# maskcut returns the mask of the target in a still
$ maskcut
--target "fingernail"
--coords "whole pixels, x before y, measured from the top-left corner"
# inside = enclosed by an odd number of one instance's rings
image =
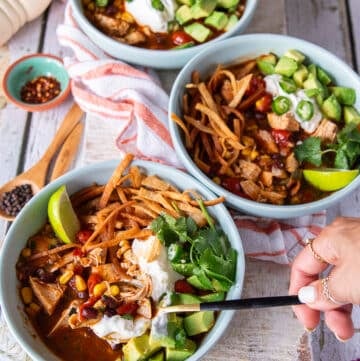
[[[314,328],[310,328],[304,327],[305,331],[309,333],[311,333],[316,329]]]
[[[299,290],[298,295],[299,298],[302,303],[311,303],[315,302],[316,298],[316,288],[312,286],[306,286],[304,287],[303,287]]]
[[[343,339],[340,337],[335,333],[335,338],[336,336],[337,340],[343,343],[347,342],[349,340],[347,339]]]

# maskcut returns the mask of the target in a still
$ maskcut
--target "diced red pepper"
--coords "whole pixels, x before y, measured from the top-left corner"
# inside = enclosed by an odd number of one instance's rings
[[[291,135],[291,132],[287,130],[276,129],[272,129],[271,133],[275,141],[279,146],[284,147],[288,146],[290,142],[289,139]]]
[[[79,306],[79,310],[80,320],[83,320],[84,318],[88,318],[87,315],[86,309],[90,309],[94,308],[92,307],[96,302],[99,299],[95,297],[91,297],[85,302]]]
[[[73,255],[76,256],[81,257],[85,256],[85,253],[83,252],[81,248],[75,248],[73,252]]]
[[[267,93],[266,92],[261,98],[256,101],[255,106],[256,110],[257,110],[264,113],[269,112],[271,109],[272,99],[273,99],[271,94]]]
[[[195,291],[193,287],[185,280],[177,280],[175,283],[174,288],[175,292],[182,293],[188,293],[193,294]]]
[[[249,199],[249,197],[243,192],[241,187],[239,178],[233,177],[228,177],[223,179],[221,185],[226,189],[232,193],[233,193],[241,197]]]
[[[91,273],[87,281],[87,285],[89,293],[92,294],[93,292],[93,290],[96,284],[100,283],[103,280],[101,276],[97,273]]]
[[[134,316],[138,308],[138,307],[137,303],[133,302],[128,302],[130,303],[125,303],[116,308],[116,311],[118,315],[122,316],[126,315],[130,315]]]
[[[174,45],[182,45],[193,41],[193,40],[190,35],[189,36],[186,32],[182,31],[178,30],[180,31],[176,31],[171,34],[171,38]]]
[[[77,242],[82,244],[86,243],[86,242],[90,237],[93,233],[93,231],[85,229],[78,231],[76,235],[76,240]]]
[[[257,92],[260,89],[265,89],[266,87],[265,81],[260,77],[258,76],[253,76],[251,80],[248,88],[245,93],[246,96],[250,96]]]

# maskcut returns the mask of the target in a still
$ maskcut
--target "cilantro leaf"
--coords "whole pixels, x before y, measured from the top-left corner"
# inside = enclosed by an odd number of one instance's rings
[[[294,152],[297,159],[300,162],[306,161],[313,164],[318,167],[320,166],[322,162],[321,139],[317,137],[310,137],[305,139],[302,143],[296,146]]]
[[[336,154],[335,158],[334,163],[335,168],[340,169],[349,169],[348,159],[347,158],[346,153],[343,149],[339,149]]]

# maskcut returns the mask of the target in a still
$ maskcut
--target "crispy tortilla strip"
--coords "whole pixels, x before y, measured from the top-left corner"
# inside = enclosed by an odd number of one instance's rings
[[[235,108],[238,106],[242,99],[245,93],[248,88],[253,75],[249,74],[237,81],[237,86],[235,90],[234,88],[234,93],[235,95],[231,102],[229,103],[229,107]]]
[[[221,203],[225,202],[225,197],[222,196],[211,200],[203,200],[203,204],[208,207],[210,206],[214,206]],[[198,202],[193,200],[189,203],[192,205],[197,206],[198,204]]]
[[[196,109],[203,113],[205,113],[208,117],[211,123],[215,130],[217,129],[221,130],[219,135],[223,135],[223,137],[227,137],[234,140],[238,141],[239,140],[235,134],[230,130],[224,121],[218,114],[207,107],[200,103],[196,103]]]
[[[107,204],[113,191],[116,187],[118,184],[118,182],[124,172],[128,167],[132,161],[134,157],[132,154],[126,154],[121,162],[115,170],[112,175],[110,179],[106,185],[102,195],[99,203],[100,207],[100,208],[104,208]]]
[[[164,207],[165,209],[172,210],[173,208],[169,202],[163,197],[161,193],[148,190],[144,188],[140,188],[139,195],[138,193],[139,197],[141,197],[147,199],[151,201],[154,201],[158,203]]]
[[[141,185],[142,180],[144,176],[141,173],[139,167],[135,166],[131,166],[129,170],[129,173],[131,177],[132,182],[132,186],[135,188],[139,188]]]
[[[122,204],[117,205],[108,216],[97,228],[88,239],[84,245],[83,247],[85,250],[88,249],[89,245],[98,237],[101,232],[105,227],[112,219],[114,217],[116,217],[121,210],[134,204],[136,202],[134,201],[129,201],[128,203]]]
[[[233,90],[233,94],[235,94],[237,89],[237,81],[234,74],[231,71],[222,69],[222,70],[219,71],[219,74],[224,75],[230,80],[231,86]]]
[[[214,135],[216,134],[213,129],[210,128],[205,125],[200,121],[193,118],[189,116],[185,115],[184,118],[187,122],[188,123],[202,132]]]
[[[78,207],[83,203],[87,202],[99,196],[104,192],[105,186],[92,185],[77,192],[71,195],[70,197],[73,207],[77,208]]]
[[[203,102],[209,108],[213,111],[217,113],[218,113],[217,106],[212,96],[206,86],[204,82],[202,82],[198,84],[198,89],[201,95]]]
[[[145,205],[147,207],[152,211],[156,213],[156,215],[160,215],[162,213],[168,213],[175,217],[178,217],[178,214],[171,208],[172,209],[167,209],[157,202],[150,200],[149,199],[137,196],[136,199],[141,200]]]
[[[236,78],[239,79],[240,79],[252,72],[256,66],[256,60],[250,60],[245,63],[240,64],[233,67],[229,70],[232,71],[234,73]]]
[[[173,200],[183,201],[185,202],[189,202],[191,201],[191,197],[187,194],[183,192],[183,193],[171,191],[162,191],[161,193],[164,197],[169,198]]]
[[[123,188],[119,186],[117,188],[116,186],[116,191],[121,202],[121,203],[125,203],[129,201],[128,200],[125,193]]]
[[[161,179],[155,175],[152,175],[145,177],[141,183],[142,186],[155,190],[166,191],[166,190],[170,190],[177,191],[177,189],[173,186],[167,182]]]
[[[245,100],[239,104],[238,109],[241,110],[245,110],[248,108],[260,98],[265,92],[265,88],[261,87],[259,87],[259,88],[255,93],[250,96]]]
[[[130,219],[134,221],[140,225],[144,227],[146,227],[151,223],[151,219],[147,218],[143,218],[138,216],[134,214],[126,213],[121,213],[121,217],[123,218]]]
[[[190,146],[191,144],[190,138],[190,134],[185,124],[184,123],[176,114],[172,113],[171,116],[172,121],[174,121],[183,131],[185,135],[185,140],[186,146]]]
[[[158,214],[155,212],[149,209],[148,208],[145,203],[137,203],[133,206],[134,210],[134,214],[140,217],[144,217],[148,216],[152,219],[156,218]]]
[[[81,245],[73,243],[72,244],[68,244],[61,246],[48,250],[36,253],[28,257],[28,261],[32,261],[43,257],[47,257],[51,255],[56,254],[69,249],[74,248],[80,248]]]

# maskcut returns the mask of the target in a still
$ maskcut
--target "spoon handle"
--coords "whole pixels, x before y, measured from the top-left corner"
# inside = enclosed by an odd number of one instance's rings
[[[78,105],[74,103],[74,104],[70,109],[66,115],[64,119],[56,133],[51,143],[38,163],[44,163],[50,162],[53,157],[64,142],[67,137],[77,124],[80,120],[83,114],[83,112]]]

